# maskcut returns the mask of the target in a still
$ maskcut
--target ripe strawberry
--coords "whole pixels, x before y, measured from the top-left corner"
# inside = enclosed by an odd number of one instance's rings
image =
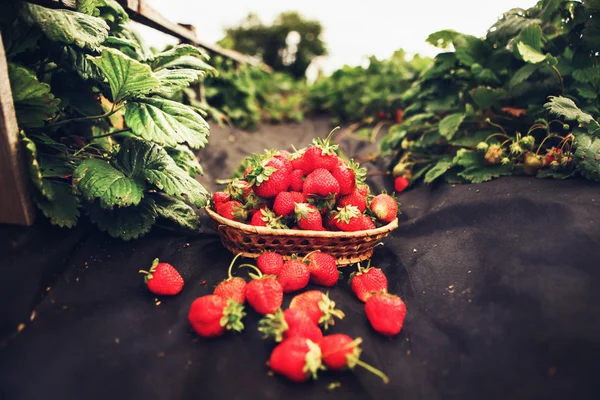
[[[303,170],[308,174],[316,169],[323,168],[330,171],[337,167],[338,159],[336,152],[339,146],[331,143],[332,134],[339,128],[335,128],[330,133],[326,139],[318,138],[313,139],[313,144],[307,148],[303,156],[304,162]]]
[[[245,315],[242,304],[229,299],[228,300],[216,295],[208,295],[195,299],[191,306],[188,315],[188,319],[194,330],[199,335],[207,338],[220,336],[227,330],[231,330],[239,332],[243,330],[244,326],[241,320]]]
[[[356,178],[353,170],[347,166],[338,165],[334,168],[332,172],[332,176],[338,181],[340,188],[339,195],[347,195],[354,192],[356,185]]]
[[[368,216],[364,214],[363,213],[360,217],[360,221],[362,225],[362,230],[365,230],[376,229],[376,226],[372,219]]]
[[[225,190],[225,192],[229,194],[231,199],[242,202],[248,195],[251,191],[251,186],[247,181],[236,178],[229,184]]]
[[[294,255],[292,259],[285,261],[283,266],[278,275],[278,280],[282,287],[284,293],[288,293],[300,290],[306,287],[310,278],[310,272],[307,265],[302,260],[298,259]]]
[[[318,251],[314,252],[310,253],[304,258],[309,261],[308,268],[310,272],[310,280],[315,284],[327,287],[332,287],[339,281],[339,273],[336,262],[336,258],[329,254]]]
[[[303,188],[304,180],[304,171],[300,169],[295,169],[290,173],[289,178],[290,185],[289,188],[292,191],[298,192],[302,192]]]
[[[217,206],[217,213],[223,217],[232,220],[240,222],[244,222],[247,218],[247,213],[243,206],[240,202],[232,200],[221,204]]]
[[[363,185],[357,185],[357,191],[362,195],[365,197],[368,197],[370,190],[369,186],[365,184],[361,184]]]
[[[315,206],[304,203],[300,203],[296,204],[295,211],[296,220],[299,228],[305,230],[323,231],[326,229],[323,227],[321,214]]]
[[[396,110],[396,117],[395,115],[396,124],[402,124],[403,120],[403,117],[404,111],[400,109]]]
[[[264,275],[278,275],[280,271],[284,264],[283,256],[274,252],[265,252],[260,254],[256,261],[258,267]]]
[[[352,290],[355,294],[362,302],[366,302],[373,293],[387,292],[388,288],[388,283],[387,278],[381,269],[370,267],[370,260],[366,268],[362,268],[358,263],[358,270],[350,275],[350,281]]]
[[[257,155],[253,155],[253,168],[247,176],[248,182],[250,182],[254,191],[257,196],[265,198],[273,198],[280,192],[288,190],[289,185],[289,175],[291,171],[286,167],[282,161],[276,158],[272,158],[266,162],[261,160]]]
[[[300,337],[312,340],[317,343],[324,337],[318,325],[313,322],[305,312],[299,309],[288,309],[284,311],[278,310],[273,314],[269,314],[259,321],[259,326],[258,330],[263,333],[263,338],[273,337],[276,342],[280,342],[291,337]]]
[[[298,150],[291,154],[289,158],[290,158],[291,163],[294,170],[300,170],[304,171],[305,169],[305,165],[304,154],[306,150],[306,148],[305,148]]]
[[[359,359],[362,349],[359,347],[363,339],[359,338],[353,340],[350,336],[343,334],[334,334],[325,336],[318,342],[322,353],[322,362],[328,369],[336,371],[346,368],[353,369],[357,365],[380,377],[385,383],[389,383],[389,378],[384,373]]]
[[[398,296],[385,293],[377,293],[368,298],[365,305],[365,313],[371,325],[376,331],[385,336],[391,337],[397,334],[401,331],[406,314],[406,305]]]
[[[252,265],[246,264],[241,265],[242,266],[249,267],[255,270],[258,274],[249,274],[252,279],[246,286],[246,299],[251,306],[260,314],[269,314],[273,313],[280,308],[283,300],[283,290],[280,283],[279,283],[274,275],[263,275],[261,271]]]
[[[274,156],[272,156],[280,161],[281,161],[284,166],[284,168],[288,170],[288,172],[290,172],[294,169],[291,161],[289,157],[290,157],[290,153],[284,150],[278,150],[280,151],[276,151]]]
[[[174,267],[167,263],[160,263],[157,257],[153,262],[149,271],[141,270],[139,272],[145,275],[144,280],[150,292],[157,295],[175,295],[181,292],[185,281]]]
[[[402,192],[409,186],[410,182],[407,178],[400,176],[398,176],[395,180],[394,186],[395,190],[396,193],[400,193]]]
[[[273,205],[273,209],[278,216],[288,217],[294,213],[296,203],[304,203],[306,199],[302,192],[280,192],[276,197]]]
[[[265,207],[263,207],[252,214],[251,225],[256,226],[262,226],[274,229],[283,229],[287,228],[281,221],[281,217],[276,216],[272,211]]]
[[[339,207],[344,207],[348,205],[356,206],[361,213],[364,213],[367,207],[367,200],[366,196],[362,195],[357,189],[353,192],[345,196],[339,198],[337,205]]]
[[[240,254],[235,256],[230,264],[228,271],[228,278],[217,285],[212,293],[226,299],[230,299],[236,302],[244,304],[245,300],[245,292],[246,282],[243,278],[237,277],[232,277],[232,268],[236,260],[242,255]]]
[[[335,323],[334,316],[339,319],[343,319],[345,315],[341,310],[335,308],[335,302],[330,299],[328,295],[318,290],[311,290],[294,296],[291,301],[289,308],[294,309],[300,309],[307,313],[313,322],[324,325],[324,329],[328,329],[329,325],[334,325]]]
[[[334,218],[337,228],[342,231],[349,232],[359,231],[364,229],[364,221],[361,217],[361,214],[357,206],[349,205],[342,208],[338,208],[338,210],[335,214]]]
[[[331,213],[327,213],[323,218],[323,223],[326,230],[331,231],[339,231],[336,224],[332,214]]]
[[[231,200],[230,195],[226,192],[214,192],[213,195],[213,203],[215,208],[220,204],[224,203]]]
[[[312,195],[307,198],[307,202],[312,205],[316,207],[318,211],[322,214],[326,214],[335,208],[336,200],[336,195],[332,193],[325,197],[315,196],[317,195]]]
[[[272,352],[269,360],[269,364],[272,371],[287,378],[292,381],[297,382],[304,382],[311,376],[316,379],[318,370],[322,369],[321,356],[321,351],[318,345],[309,339],[298,337],[292,337],[279,344]]]
[[[333,194],[335,195],[339,194],[340,186],[338,182],[328,170],[321,168],[316,169],[307,176],[303,186],[303,192],[306,196],[313,195],[317,195],[323,197]]]
[[[392,222],[397,216],[398,212],[398,204],[394,198],[387,194],[380,194],[371,200],[370,209],[375,215],[379,221],[386,223]]]

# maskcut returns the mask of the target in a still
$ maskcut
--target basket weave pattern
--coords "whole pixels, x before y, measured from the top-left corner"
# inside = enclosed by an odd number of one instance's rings
[[[230,220],[222,217],[207,207],[206,210],[212,221],[213,226],[219,235],[224,246],[235,255],[241,253],[244,257],[256,258],[264,251],[274,251],[289,259],[292,254],[304,255],[316,250],[320,250],[336,257],[338,265],[348,265],[369,259],[377,242],[386,237],[399,226],[397,219],[386,225],[379,228],[365,231],[353,232],[309,231],[286,229],[273,229],[245,224]]]

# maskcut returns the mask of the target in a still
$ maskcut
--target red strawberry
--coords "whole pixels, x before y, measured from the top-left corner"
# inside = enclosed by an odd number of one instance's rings
[[[317,195],[323,197],[325,197],[331,194],[337,195],[340,190],[340,186],[338,182],[328,170],[321,168],[316,169],[307,176],[303,186],[303,192],[306,196],[313,195]]]
[[[381,269],[370,267],[370,259],[367,268],[362,268],[358,263],[358,270],[350,275],[352,290],[361,301],[366,302],[373,293],[387,292],[388,288],[388,281]]]
[[[246,282],[243,278],[237,277],[232,277],[232,268],[235,263],[237,259],[241,254],[235,256],[230,264],[228,271],[228,278],[217,285],[212,293],[226,299],[230,299],[236,302],[244,304],[245,300],[245,292]]]
[[[394,198],[387,194],[380,194],[371,200],[370,209],[375,215],[379,221],[386,223],[392,222],[397,217],[398,211],[398,204]]]
[[[307,198],[307,203],[314,205],[321,214],[328,214],[331,210],[335,208],[336,200],[336,195],[332,193],[325,197],[315,196],[311,196]]]
[[[188,319],[194,330],[199,335],[207,338],[220,336],[227,330],[231,330],[241,332],[244,326],[241,320],[245,315],[242,304],[234,301],[230,299],[228,300],[216,295],[207,295],[194,300],[188,314]]]
[[[309,339],[298,337],[292,337],[279,344],[272,352],[269,360],[269,364],[272,371],[287,378],[292,381],[297,382],[304,382],[311,376],[316,379],[318,370],[322,369],[321,358],[321,352],[319,346]]]
[[[243,201],[248,195],[251,191],[251,186],[247,181],[236,178],[231,181],[225,190],[225,192],[229,194],[232,200]]]
[[[385,112],[381,111],[377,113],[377,115],[380,120],[382,120],[386,119],[386,115]]]
[[[318,290],[311,290],[294,296],[291,301],[289,308],[294,309],[300,309],[307,313],[313,322],[319,324],[323,324],[325,330],[331,325],[335,324],[334,316],[340,319],[343,319],[345,315],[341,310],[335,308],[335,302],[330,299],[326,294]]]
[[[336,224],[332,214],[328,212],[323,218],[323,223],[326,230],[331,231],[339,231]]]
[[[359,210],[356,206],[349,205],[342,208],[339,208],[334,217],[335,222],[338,229],[342,231],[349,232],[360,231],[364,229],[364,221],[361,217],[361,214]]]
[[[394,189],[395,188],[395,193],[400,193],[402,192],[409,186],[410,182],[407,178],[400,176],[395,179]]]
[[[273,209],[278,216],[288,217],[294,213],[296,203],[304,203],[306,199],[302,192],[280,192],[276,197],[273,205]]]
[[[277,158],[272,158],[267,162],[262,161],[255,155],[253,155],[254,159],[253,163],[254,167],[251,172],[247,175],[248,180],[252,185],[252,187],[257,196],[265,198],[273,198],[280,192],[288,190],[289,184],[289,175],[291,171]]]
[[[399,109],[397,110],[396,111],[396,117],[395,115],[396,124],[402,124],[403,120],[403,117],[404,111]]]
[[[263,275],[261,271],[252,265],[246,264],[241,265],[242,266],[249,267],[255,270],[257,274],[249,274],[252,279],[246,286],[246,299],[251,306],[260,314],[269,314],[273,313],[280,308],[283,300],[283,291],[281,286],[274,275]]]
[[[231,200],[230,196],[228,193],[224,192],[214,192],[213,195],[213,203],[215,208],[220,204],[224,203]]]
[[[322,218],[321,214],[315,206],[304,203],[296,204],[295,211],[296,218],[299,228],[305,230],[324,231],[325,229],[322,223]]]
[[[307,265],[302,261],[292,256],[293,258],[285,262],[278,275],[278,279],[283,289],[284,294],[300,290],[306,287],[310,278],[310,272]]]
[[[293,337],[300,337],[309,339],[317,343],[324,337],[320,329],[310,318],[305,312],[299,309],[288,309],[283,312],[279,309],[273,314],[269,314],[260,320],[258,330],[263,333],[263,338],[273,337],[278,342]]]
[[[338,145],[331,144],[331,140],[333,133],[339,128],[335,128],[330,133],[326,139],[316,138],[313,141],[313,145],[307,148],[303,156],[304,161],[303,170],[307,173],[314,171],[316,169],[323,168],[330,171],[336,167],[338,163],[338,158],[335,151],[338,149]]]
[[[291,191],[302,192],[303,188],[304,180],[304,171],[300,169],[294,169],[290,174],[289,176],[290,186],[289,188]]]
[[[362,195],[365,197],[368,197],[370,190],[369,186],[365,184],[361,184],[363,185],[357,185],[357,191]]]
[[[300,170],[304,171],[305,167],[304,154],[307,148],[303,148],[305,149],[298,150],[289,156],[291,163],[294,170]]]
[[[276,152],[276,154],[272,157],[281,161],[284,166],[284,168],[288,170],[288,172],[291,172],[294,168],[290,159],[290,153],[284,150],[280,150]]]
[[[264,207],[252,214],[251,225],[256,226],[262,226],[274,229],[283,229],[287,228],[281,221],[281,217],[276,216],[272,211],[265,207]]]
[[[332,175],[338,182],[340,186],[340,195],[347,195],[355,191],[356,186],[356,182],[355,175],[351,168],[344,166],[337,166],[332,170]]]
[[[372,219],[368,216],[364,214],[360,216],[360,222],[362,225],[362,230],[365,230],[376,229],[376,226]]]
[[[356,206],[361,213],[364,213],[367,207],[367,201],[366,197],[357,190],[348,195],[339,198],[337,205],[339,207],[344,207],[348,205]]]
[[[328,369],[336,371],[346,368],[352,369],[357,365],[362,367],[380,377],[385,383],[389,383],[389,378],[384,373],[359,359],[361,352],[360,344],[362,343],[362,338],[353,339],[349,336],[344,334],[333,334],[325,336],[318,342],[322,353],[322,362]]]
[[[339,273],[336,262],[336,258],[329,254],[318,251],[310,253],[304,258],[309,261],[308,268],[310,272],[310,280],[315,284],[327,287],[333,287],[338,281],[339,277]]]
[[[240,222],[244,222],[247,218],[247,213],[243,206],[240,202],[232,200],[218,205],[216,210],[218,214],[225,218],[236,221]]]
[[[368,298],[365,305],[365,313],[371,325],[376,331],[385,336],[391,337],[397,334],[401,331],[406,314],[406,305],[398,296],[385,293],[377,293]]]
[[[149,271],[141,270],[139,272],[145,275],[144,280],[150,292],[157,295],[175,295],[181,292],[185,281],[174,267],[167,263],[160,263],[157,257],[153,262],[153,263]]]
[[[274,252],[265,252],[260,254],[256,261],[258,267],[264,275],[278,275],[280,271],[284,264],[283,256]]]

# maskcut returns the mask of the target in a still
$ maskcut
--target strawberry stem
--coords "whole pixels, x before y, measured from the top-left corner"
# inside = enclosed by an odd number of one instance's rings
[[[238,266],[238,268],[245,267],[253,269],[256,273],[257,272],[259,278],[263,276],[262,271],[255,266],[250,264],[242,264]]]
[[[308,257],[312,254],[318,252],[322,251],[319,249],[312,251],[307,254],[302,260],[304,263]]]
[[[231,279],[232,279],[232,268],[235,263],[235,261],[243,254],[241,253],[240,253],[235,256],[230,264],[229,268],[228,269],[228,278]]]
[[[389,377],[381,371],[372,366],[371,365],[364,362],[357,358],[358,359],[354,360],[355,364],[365,369],[381,378],[385,384],[389,383]]]
[[[340,130],[340,126],[336,126],[338,127],[333,128],[325,140],[325,142],[330,142],[334,133],[338,130]]]

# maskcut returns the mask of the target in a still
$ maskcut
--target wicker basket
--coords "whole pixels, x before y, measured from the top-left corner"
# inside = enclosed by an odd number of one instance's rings
[[[304,255],[312,251],[321,250],[336,257],[338,265],[347,265],[359,262],[371,258],[374,247],[378,241],[388,236],[398,225],[397,219],[386,225],[376,229],[354,232],[307,231],[287,229],[274,229],[249,225],[223,218],[207,206],[206,211],[212,220],[213,226],[218,233],[224,246],[235,255],[241,253],[244,257],[257,258],[263,251],[276,251],[287,259],[293,254]]]

